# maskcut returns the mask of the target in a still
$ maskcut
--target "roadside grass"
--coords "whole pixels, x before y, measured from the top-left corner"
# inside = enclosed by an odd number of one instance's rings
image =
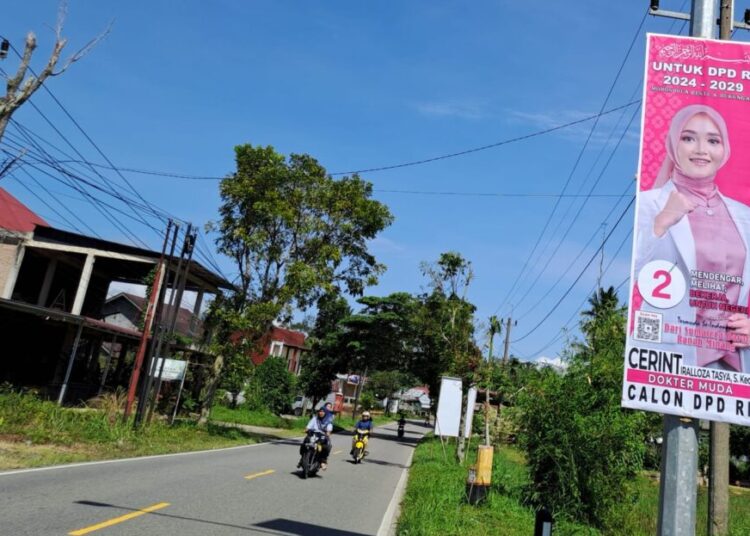
[[[522,458],[518,451],[508,447],[497,448],[493,459],[493,491],[482,506],[471,506],[465,503],[465,484],[468,472],[468,466],[474,463],[476,454],[474,444],[468,449],[467,464],[461,465],[455,461],[456,442],[445,444],[445,455],[439,439],[429,438],[420,442],[415,452],[399,520],[397,533],[401,536],[425,536],[438,534],[487,536],[501,534],[505,536],[528,536],[534,530],[534,512],[520,503],[522,489],[528,480]],[[597,535],[598,533],[580,525],[561,524],[556,527],[556,535]]]
[[[157,420],[138,430],[133,429],[132,422],[124,423],[116,409],[78,409],[62,408],[52,402],[41,400],[32,394],[2,389],[0,393],[0,470],[23,468],[57,464],[160,454],[243,445],[258,442],[257,436],[235,429],[222,427],[211,424],[202,428],[189,421],[171,426]]]
[[[457,535],[482,535],[525,536],[533,533],[535,516],[534,511],[522,503],[523,489],[528,480],[523,454],[513,447],[504,446],[495,449],[493,460],[493,479],[492,490],[484,504],[470,507],[465,501],[465,483],[469,467],[474,461],[476,450],[474,444],[468,450],[466,466],[459,465],[455,460],[456,442],[446,444],[445,457],[440,441],[431,437],[422,441],[416,448],[396,533],[400,536]],[[659,486],[657,480],[644,473],[637,478],[631,507],[625,509],[619,529],[606,534],[614,536],[649,536],[656,533]],[[745,536],[750,534],[750,490],[731,486],[730,491],[730,536]],[[594,528],[559,520],[553,532],[558,536],[598,536],[604,534]],[[707,503],[706,488],[699,488],[696,536],[707,535]]]

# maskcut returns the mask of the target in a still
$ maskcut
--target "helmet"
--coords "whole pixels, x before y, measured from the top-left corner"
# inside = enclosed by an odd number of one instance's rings
[[[371,416],[371,415],[369,411],[365,411],[362,413],[362,417],[365,418],[370,418]]]

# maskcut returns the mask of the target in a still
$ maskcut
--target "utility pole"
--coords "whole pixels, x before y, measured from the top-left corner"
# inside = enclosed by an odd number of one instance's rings
[[[512,321],[511,317],[508,317],[506,322],[505,335],[504,345],[503,364],[507,365],[509,358],[509,347],[510,343],[511,327],[517,325],[517,321],[513,322]]]
[[[603,272],[604,256],[605,255],[604,248],[605,239],[607,224],[606,222],[602,224],[602,243],[601,252],[597,282],[597,289],[601,287],[601,281],[603,276]]]
[[[660,536],[687,536],[695,534],[696,522],[698,447],[698,420],[670,415],[664,415],[658,525],[656,533]],[[690,17],[690,34],[694,37],[711,39],[715,37],[715,29],[717,17],[716,0],[693,0]],[[685,14],[660,11],[658,0],[650,0],[650,14],[686,19]]]
[[[707,531],[708,536],[724,536],[728,533],[729,517],[729,441],[730,431],[729,424],[718,422],[710,422],[709,468],[709,485]],[[719,34],[721,40],[730,40],[732,35],[733,17],[733,0],[720,0],[720,23]]]
[[[132,373],[129,385],[126,403],[124,410],[124,419],[127,420],[130,415],[135,397],[136,390],[139,382],[140,374],[153,321],[157,298],[159,294],[164,276],[164,258],[173,222],[170,220],[167,227],[164,240],[160,259],[156,271],[152,291],[147,306],[144,317],[144,324],[141,339],[136,354]]]
[[[168,256],[162,255],[161,270],[163,272],[162,283],[157,290],[156,285],[152,290],[151,298],[156,300],[151,325],[158,327],[161,323],[161,319],[166,291],[169,284],[169,277],[171,261],[174,255],[175,246],[179,230],[179,226],[175,224],[171,241],[170,251]],[[153,360],[158,330],[154,330],[146,349],[145,356],[145,362],[146,376],[141,379],[139,387],[138,402],[134,423],[135,428],[140,426],[144,418],[149,389],[151,384],[153,374],[154,360]],[[150,327],[147,333],[144,329],[144,334],[147,336],[151,334]]]

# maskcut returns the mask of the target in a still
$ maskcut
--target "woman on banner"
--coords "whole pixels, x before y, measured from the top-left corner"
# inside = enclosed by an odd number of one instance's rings
[[[684,294],[678,303],[655,308],[641,287],[644,302],[640,310],[661,313],[663,317],[662,349],[667,350],[669,345],[678,344],[683,357],[683,364],[732,371],[750,372],[750,352],[747,337],[750,333],[750,321],[746,312],[750,279],[750,262],[746,259],[750,248],[750,209],[742,203],[722,195],[715,184],[716,174],[729,159],[730,153],[729,137],[725,121],[717,111],[707,105],[689,105],[674,113],[666,139],[666,155],[652,190],[639,193],[637,245],[634,277],[639,277],[642,268],[652,260],[668,261],[684,275],[685,284]],[[699,290],[693,286],[712,289],[713,281],[694,283],[693,270],[710,279],[721,280],[719,292]],[[665,283],[673,276],[662,271],[647,275]],[[647,291],[667,298],[671,295],[656,287]],[[667,329],[667,323],[681,330]]]

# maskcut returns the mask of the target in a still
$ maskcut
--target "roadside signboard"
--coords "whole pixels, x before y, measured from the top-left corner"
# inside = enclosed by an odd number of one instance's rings
[[[186,368],[186,361],[158,358],[154,370],[154,377],[158,377],[160,371],[162,366],[162,362],[164,362],[164,366],[161,377],[162,381],[171,381],[180,380],[183,378]]]
[[[458,437],[459,433],[461,416],[462,402],[462,383],[460,378],[442,377],[438,402],[438,406],[436,415],[435,432],[435,436],[443,436]]]
[[[630,302],[622,399],[622,406],[662,413],[750,425],[750,320],[747,313],[750,300],[750,154],[745,148],[750,141],[750,44],[650,34],[647,47],[633,253],[630,283]]]

